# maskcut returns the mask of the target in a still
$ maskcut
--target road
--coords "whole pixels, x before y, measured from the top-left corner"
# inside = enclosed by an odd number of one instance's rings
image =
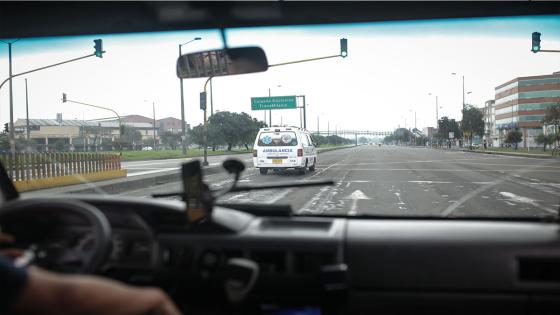
[[[123,168],[127,170],[128,174],[127,177],[132,177],[144,175],[161,173],[180,169],[180,165],[186,161],[193,160],[190,158],[178,158],[176,159],[148,160],[146,161],[130,161],[121,163]],[[236,154],[234,155],[225,155],[209,156],[208,161],[210,166],[220,165],[223,160],[232,156],[233,156],[247,163],[252,162],[251,154]]]
[[[296,188],[238,193],[226,195],[219,201],[228,202],[249,202],[289,204],[297,214],[333,214],[356,215],[481,217],[538,217],[556,214],[560,208],[560,162],[556,160],[490,155],[448,150],[386,146],[361,146],[352,148],[320,153],[317,171],[298,176],[293,170],[262,175],[249,164],[241,179],[242,184],[258,185],[267,183],[294,182],[313,180],[333,179],[337,184],[330,187]],[[179,181],[139,190],[122,193],[130,196],[149,197],[153,193],[165,193],[182,189]],[[226,173],[208,175],[206,181],[215,189],[223,189],[229,186],[232,180]]]

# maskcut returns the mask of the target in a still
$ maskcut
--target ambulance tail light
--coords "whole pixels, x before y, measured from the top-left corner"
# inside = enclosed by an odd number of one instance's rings
[[[298,157],[302,157],[303,155],[303,149],[298,149],[297,151],[297,155]]]
[[[253,150],[253,157],[257,157],[257,150]]]

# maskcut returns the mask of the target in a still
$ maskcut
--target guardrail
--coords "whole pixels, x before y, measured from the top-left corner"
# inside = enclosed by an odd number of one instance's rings
[[[80,175],[110,171],[121,170],[121,156],[113,154],[91,153],[18,153],[14,155],[8,154],[0,154],[0,161],[4,166],[8,174],[14,182],[35,180],[39,179],[54,178],[64,176]]]

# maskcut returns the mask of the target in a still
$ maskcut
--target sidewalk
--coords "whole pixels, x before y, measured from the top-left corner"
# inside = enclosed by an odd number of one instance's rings
[[[471,150],[454,146],[450,148],[445,147],[437,148],[431,148],[433,149],[448,150],[452,150],[465,152],[472,153],[484,154],[497,155],[507,156],[524,157],[538,158],[547,159],[560,159],[558,156],[554,157],[550,154],[552,152],[540,153],[521,152],[525,149],[519,149],[520,152],[510,152],[499,151],[479,149]]]

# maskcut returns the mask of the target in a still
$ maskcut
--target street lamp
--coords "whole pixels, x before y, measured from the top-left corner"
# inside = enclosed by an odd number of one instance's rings
[[[179,77],[180,81],[180,93],[181,105],[181,109],[182,137],[181,135],[182,141],[182,154],[185,155],[187,154],[186,143],[186,124],[185,117],[184,100],[183,79]],[[182,46],[186,45],[194,41],[200,40],[203,38],[199,37],[195,37],[195,38],[182,44],[179,44],[179,57],[183,56],[182,55]]]
[[[436,125],[435,125],[437,129],[439,119],[438,108],[439,108],[438,105],[438,96],[431,93],[428,93],[428,95],[433,96],[431,95],[435,96],[435,100],[436,116]]]
[[[464,110],[465,106],[465,92],[464,79],[464,75],[461,75],[462,79],[462,107]],[[458,74],[454,72],[450,74],[457,76],[458,76]]]
[[[9,122],[9,139],[11,151],[12,154],[15,154],[15,141],[14,132],[13,109],[13,91],[12,80],[13,76],[12,71],[12,45],[20,39],[17,39],[11,42],[1,41],[8,45],[8,50],[9,72],[9,113],[10,117]]]

